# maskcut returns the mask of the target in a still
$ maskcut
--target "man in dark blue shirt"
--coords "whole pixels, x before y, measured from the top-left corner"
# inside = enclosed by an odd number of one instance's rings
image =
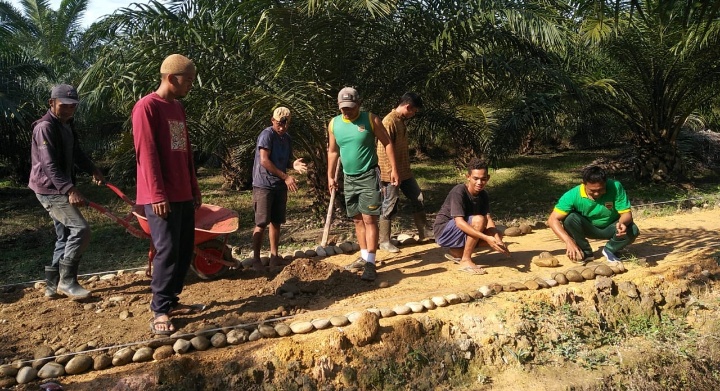
[[[270,261],[271,266],[279,265],[280,261],[278,250],[280,235],[280,227],[286,220],[287,191],[297,192],[297,183],[294,177],[287,174],[287,170],[291,168],[302,174],[306,172],[306,164],[299,158],[290,164],[292,156],[292,143],[291,136],[287,133],[292,115],[287,107],[279,107],[274,110],[272,118],[272,126],[268,127],[261,132],[258,138],[255,153],[253,172],[253,202],[255,214],[255,227],[253,231],[253,267],[257,270],[263,270],[264,266],[260,260],[260,252],[264,236],[265,228],[269,223]]]

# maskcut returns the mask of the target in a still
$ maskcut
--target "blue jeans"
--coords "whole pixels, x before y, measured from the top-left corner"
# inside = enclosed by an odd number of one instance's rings
[[[381,219],[392,219],[397,213],[398,208],[397,204],[399,197],[399,189],[404,194],[410,203],[412,211],[412,213],[424,212],[424,202],[423,195],[417,182],[413,176],[400,182],[399,186],[394,186],[387,182],[382,182],[383,196],[382,210]]]
[[[57,238],[53,255],[51,266],[57,268],[61,260],[65,260],[69,263],[74,263],[80,260],[89,243],[90,237],[90,227],[78,208],[70,204],[67,195],[51,195],[35,194],[42,205],[48,212],[54,223]]]

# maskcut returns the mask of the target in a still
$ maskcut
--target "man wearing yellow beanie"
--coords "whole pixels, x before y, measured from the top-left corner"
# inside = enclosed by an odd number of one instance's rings
[[[195,64],[187,57],[173,53],[165,59],[160,67],[161,83],[156,91],[140,99],[135,105],[132,112],[133,133],[137,167],[137,205],[144,205],[145,215],[150,226],[153,245],[156,251],[153,261],[151,310],[155,313],[150,325],[153,334],[169,335],[177,331],[169,319],[171,315],[190,312],[194,307],[179,303],[178,295],[182,292],[185,278],[193,255],[194,237],[194,210],[200,206],[202,200],[195,172],[192,149],[188,135],[185,109],[177,99],[186,96],[192,87],[196,74]]]

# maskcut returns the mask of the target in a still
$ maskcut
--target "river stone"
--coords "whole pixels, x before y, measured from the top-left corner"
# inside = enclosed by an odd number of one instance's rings
[[[444,297],[440,296],[435,296],[431,298],[431,300],[432,302],[439,307],[444,307],[448,305],[448,303],[446,299]]]
[[[595,278],[595,272],[590,268],[586,268],[581,272],[581,276],[586,280],[591,280]]]
[[[11,377],[4,377],[0,376],[0,387],[7,388],[9,388],[17,384],[16,375],[15,375]]]
[[[559,261],[555,257],[551,256],[552,257],[534,257],[532,262],[537,266],[542,267],[556,267],[560,265]]]
[[[277,336],[277,333],[274,327],[270,325],[266,324],[260,324],[258,327],[258,331],[262,334],[263,338],[273,338]]]
[[[69,353],[68,349],[64,347],[57,349],[55,353],[56,358],[55,361],[56,362],[64,366],[65,365],[69,362],[73,355],[71,354],[66,354]]]
[[[287,324],[283,323],[280,323],[275,326],[275,330],[278,336],[280,337],[284,337],[288,336],[292,334],[292,331]]]
[[[529,224],[524,223],[519,226],[520,233],[521,232],[523,235],[531,233],[533,229]]]
[[[575,270],[568,270],[565,274],[566,277],[568,281],[573,282],[583,282],[584,280],[583,276]]]
[[[406,246],[417,244],[417,240],[414,236],[406,234],[402,234],[398,235],[397,240],[401,245]]]
[[[359,243],[355,242],[353,242],[353,251],[359,251],[360,249],[360,247]]]
[[[406,315],[411,313],[413,311],[412,310],[409,306],[405,305],[397,305],[393,307],[393,311],[398,315]]]
[[[349,253],[354,251],[352,242],[347,241],[342,243],[338,246],[346,253]]]
[[[486,285],[484,285],[477,289],[484,297],[492,296],[491,295],[495,293]]]
[[[175,353],[172,346],[165,345],[158,348],[157,348],[153,354],[152,358],[157,361],[165,359],[172,357]]]
[[[65,367],[65,372],[70,375],[80,374],[92,368],[93,364],[93,360],[90,356],[83,354],[79,354],[72,358]]]
[[[282,254],[281,256],[284,261],[292,261],[294,257],[294,254],[288,253],[284,253],[286,254]]]
[[[112,361],[113,366],[121,366],[130,363],[135,352],[131,347],[125,347],[116,352],[113,356]]]
[[[622,273],[617,265],[611,263],[607,265],[612,271],[615,274],[620,274]]]
[[[332,326],[329,319],[315,319],[310,322],[315,329],[320,330],[326,329]]]
[[[93,362],[93,369],[96,370],[101,370],[110,367],[112,364],[112,358],[107,354],[103,353],[99,355],[94,357]]]
[[[49,362],[41,368],[38,372],[37,376],[43,379],[53,378],[63,376],[65,372],[64,366],[56,362]]]
[[[482,299],[485,296],[478,290],[473,290],[468,293],[469,296],[476,300]]]
[[[31,365],[35,370],[42,368],[46,364],[51,361],[53,361],[54,350],[50,347],[46,345],[41,345],[35,349],[33,356],[34,360]]]
[[[332,316],[330,319],[331,324],[335,327],[340,327],[348,325],[350,323],[346,316]]]
[[[306,255],[304,251],[300,250],[295,250],[293,254],[293,257],[296,258],[302,258],[306,257]]]
[[[389,286],[389,282],[385,280],[383,281],[381,281],[378,286],[380,287],[378,288],[387,288]]]
[[[191,346],[190,342],[184,339],[179,339],[174,342],[173,348],[174,352],[178,354],[183,354],[188,352]]]
[[[7,364],[0,366],[0,377],[14,377],[17,375],[18,369],[8,364]]]
[[[14,368],[18,370],[24,367],[25,366],[25,362],[22,360],[14,360],[10,365]]]
[[[209,339],[203,336],[196,336],[190,340],[190,342],[194,349],[201,351],[207,350],[211,345]]]
[[[520,291],[528,290],[528,287],[522,283],[518,282],[512,282],[508,285],[514,286],[515,290]]]
[[[315,250],[311,249],[308,249],[304,251],[305,257],[311,258],[317,256],[318,256],[318,254]]]
[[[433,310],[437,307],[435,303],[431,300],[429,299],[425,299],[421,301],[421,304],[428,310]]]
[[[116,274],[106,274],[99,277],[99,279],[103,281],[110,280],[114,279],[116,276]]]
[[[559,284],[564,285],[568,284],[569,282],[565,274],[561,273],[556,273],[552,275],[552,278],[559,283]]]
[[[315,252],[317,256],[324,257],[328,256],[328,255],[323,246],[317,246],[314,251]]]
[[[323,248],[326,254],[326,256],[331,256],[336,254],[335,251],[334,246],[327,246]]]
[[[493,283],[489,285],[489,288],[495,293],[503,292],[502,291],[502,285],[501,285],[497,283]]]
[[[138,362],[142,362],[151,361],[153,358],[153,349],[152,349],[148,347],[142,347],[137,350],[133,356],[132,361],[138,363]]]
[[[233,329],[226,334],[228,344],[234,345],[242,343],[248,341],[249,334],[250,334],[247,330],[243,329]]]
[[[517,290],[515,286],[508,284],[507,285],[503,285],[503,291],[506,292],[515,292]]]
[[[612,269],[606,265],[599,265],[594,269],[595,274],[608,277],[613,276],[614,273]]]
[[[219,325],[214,324],[203,327],[194,333],[195,336],[203,337],[207,339],[209,338],[216,333],[218,329],[220,329]]]
[[[522,233],[519,227],[510,227],[506,229],[505,228],[504,234],[505,236],[512,237],[520,236],[523,234]]]
[[[221,332],[217,332],[217,333],[213,335],[210,339],[210,342],[213,347],[217,348],[221,348],[227,346],[227,339],[225,334]]]
[[[337,246],[333,246],[333,250],[335,253],[336,254],[343,254],[344,252],[341,247]]]
[[[548,284],[549,287],[554,287],[558,285],[558,282],[556,280],[552,279],[544,279],[545,283]]]
[[[529,281],[525,281],[524,284],[529,290],[535,290],[540,289],[540,287],[538,283],[536,281],[532,280],[527,280]]]
[[[550,288],[550,286],[544,279],[537,277],[533,280],[538,283],[538,284],[541,288],[546,289]]]
[[[623,262],[617,262],[613,263],[618,269],[621,272],[619,273],[623,273],[627,271]]]
[[[449,294],[445,296],[445,298],[450,305],[452,305],[460,303],[462,301],[460,297],[456,294]]]
[[[311,322],[301,321],[297,322],[295,322],[290,324],[290,328],[294,333],[299,334],[305,334],[310,332],[313,331],[313,326]]]
[[[250,269],[253,265],[254,259],[252,258],[246,258],[242,260],[241,263],[243,269]]]
[[[392,317],[397,315],[393,309],[389,308],[381,308],[380,310],[380,314],[382,317],[383,318],[387,318]]]
[[[367,311],[373,313],[379,317],[382,317],[380,310],[376,308],[368,308]]]
[[[20,368],[15,378],[16,382],[20,384],[25,384],[30,382],[36,379],[38,372],[35,368],[26,366],[21,368]]]
[[[358,311],[354,311],[345,315],[350,323],[355,323],[357,320],[362,314],[362,312]]]
[[[458,295],[463,303],[467,303],[473,300],[472,299],[468,294],[463,292],[463,293],[458,294]]]

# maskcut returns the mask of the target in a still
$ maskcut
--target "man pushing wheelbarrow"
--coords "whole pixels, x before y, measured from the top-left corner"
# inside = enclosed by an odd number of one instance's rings
[[[144,214],[150,229],[151,239],[156,252],[153,262],[151,289],[153,294],[150,307],[154,315],[150,323],[151,333],[158,335],[169,335],[177,331],[170,318],[177,314],[186,314],[195,311],[195,307],[179,303],[178,295],[183,291],[185,277],[193,256],[195,225],[195,209],[200,207],[202,199],[195,172],[192,150],[188,134],[184,106],[175,98],[182,98],[189,92],[196,77],[195,64],[187,57],[174,53],[165,59],[160,68],[161,83],[156,91],[140,99],[132,109],[132,125],[137,167],[137,191],[136,204],[144,206]]]

